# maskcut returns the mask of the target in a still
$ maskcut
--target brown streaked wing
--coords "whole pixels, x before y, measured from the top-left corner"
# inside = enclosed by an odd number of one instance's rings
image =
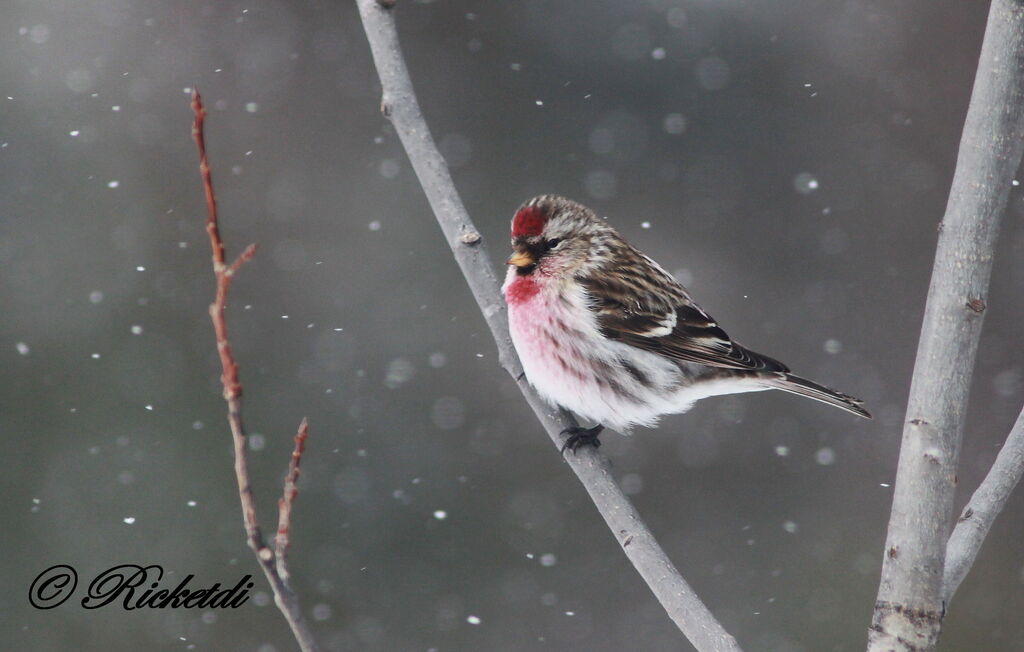
[[[776,360],[749,350],[733,341],[704,310],[691,299],[685,288],[644,255],[634,250],[618,258],[619,264],[613,264],[599,276],[578,277],[591,298],[591,307],[597,314],[598,326],[605,337],[678,360],[737,370],[788,372],[788,367]]]

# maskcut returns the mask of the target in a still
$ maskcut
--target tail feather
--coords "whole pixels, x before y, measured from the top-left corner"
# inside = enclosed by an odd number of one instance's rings
[[[769,387],[814,399],[840,408],[856,415],[866,418],[871,419],[872,415],[862,407],[864,401],[836,391],[801,377],[787,373],[783,373],[774,378],[766,379],[765,384]]]

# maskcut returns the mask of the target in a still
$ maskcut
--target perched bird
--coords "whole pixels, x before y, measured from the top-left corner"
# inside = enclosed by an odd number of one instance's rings
[[[571,427],[562,450],[575,450],[583,444],[600,445],[598,436],[605,424],[627,435],[633,426],[654,426],[661,415],[686,412],[699,399],[716,395],[777,389],[819,400],[862,417],[871,418],[859,400],[793,374],[783,363],[752,351],[735,342],[690,296],[686,289],[654,261],[634,248],[588,207],[559,196],[543,194],[526,202],[515,212],[511,226],[512,254],[503,290],[508,309],[511,336],[527,378],[545,400],[599,424],[591,428]]]

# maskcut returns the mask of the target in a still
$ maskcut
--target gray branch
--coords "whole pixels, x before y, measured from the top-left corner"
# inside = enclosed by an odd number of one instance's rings
[[[1024,473],[1024,410],[1022,410],[988,474],[973,495],[962,513],[946,547],[943,592],[947,607],[958,587],[970,569],[990,528]]]
[[[499,283],[481,237],[470,219],[454,186],[445,161],[437,149],[420,110],[400,47],[392,13],[396,0],[356,0],[383,89],[382,111],[393,123],[445,237],[491,331],[498,348],[500,363],[518,383],[520,390],[555,444],[561,447],[563,430],[572,424],[541,400],[522,376],[522,368],[511,342]],[[567,459],[627,556],[684,635],[700,651],[739,651],[736,640],[727,633],[681,576],[614,479],[607,458],[591,447],[584,447]]]
[[[951,523],[958,462],[969,389],[984,314],[996,240],[1012,182],[1024,149],[1024,4],[1019,0],[993,0],[990,12],[948,202],[940,233],[908,402],[879,590],[869,633],[869,652],[933,650],[937,643],[944,613],[943,579],[947,537]]]

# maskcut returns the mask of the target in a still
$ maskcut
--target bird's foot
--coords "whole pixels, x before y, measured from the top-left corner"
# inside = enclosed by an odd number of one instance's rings
[[[600,447],[601,443],[598,437],[605,427],[599,424],[591,428],[585,428],[578,426],[567,428],[560,433],[567,436],[561,448],[561,453],[563,457],[567,449],[574,453],[583,445],[592,445],[595,449]]]

